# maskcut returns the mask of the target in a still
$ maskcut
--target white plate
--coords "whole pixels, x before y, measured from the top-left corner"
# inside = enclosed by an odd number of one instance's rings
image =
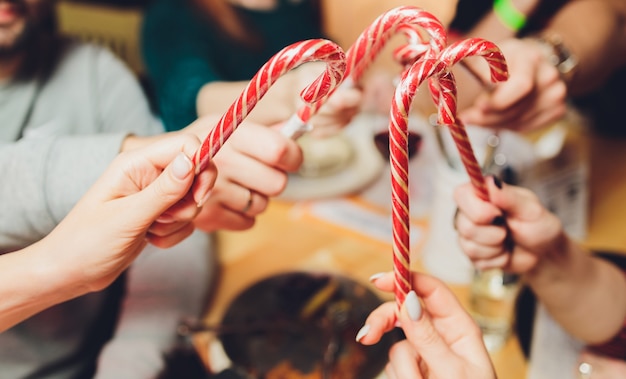
[[[306,177],[296,174],[290,175],[287,187],[280,197],[287,200],[307,200],[334,197],[355,193],[367,186],[378,178],[387,163],[378,151],[374,144],[372,118],[367,115],[358,115],[343,131],[355,150],[351,160],[344,169],[332,174],[316,177]]]

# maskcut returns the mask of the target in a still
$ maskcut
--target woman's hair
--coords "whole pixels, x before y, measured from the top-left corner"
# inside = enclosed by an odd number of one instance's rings
[[[247,23],[230,3],[226,0],[190,0],[192,5],[196,7],[232,40],[250,47],[257,46],[264,41],[259,40],[259,34],[255,32],[254,28]],[[312,10],[311,17],[317,19],[319,25],[321,25],[321,12],[319,0],[311,0]]]
[[[227,0],[190,0],[193,6],[197,7],[208,18],[221,30],[230,38],[240,43],[247,45],[252,45],[259,41],[250,26],[242,20],[240,16],[233,7]]]

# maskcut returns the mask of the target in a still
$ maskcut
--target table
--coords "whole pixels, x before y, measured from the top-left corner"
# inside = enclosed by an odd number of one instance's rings
[[[275,199],[265,213],[258,217],[256,225],[252,229],[242,232],[219,232],[218,237],[218,247],[221,272],[217,284],[217,289],[210,304],[206,320],[210,324],[218,323],[229,302],[242,290],[259,280],[277,273],[295,270],[318,270],[347,274],[354,279],[367,284],[369,276],[377,272],[391,270],[391,248],[389,243],[366,237],[347,228],[342,228],[311,216],[307,202],[295,202]],[[589,247],[626,251],[626,235],[616,232],[626,224],[626,166],[610,164],[614,162],[623,162],[626,158],[626,141],[590,135],[590,184],[589,234],[586,242]],[[515,337],[510,339],[503,349],[493,354],[492,358],[499,377],[507,379],[524,379],[529,368]],[[199,335],[194,341],[208,366],[206,347],[211,336]],[[467,286],[450,286],[465,306],[469,295]],[[413,261],[414,269],[421,270],[420,261]],[[349,197],[346,201],[359,201],[354,197]],[[380,295],[384,298],[390,298],[384,294]]]

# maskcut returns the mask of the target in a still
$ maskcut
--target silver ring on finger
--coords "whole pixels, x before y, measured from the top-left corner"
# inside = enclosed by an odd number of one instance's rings
[[[253,191],[248,189],[248,197],[247,201],[245,205],[240,211],[240,213],[244,214],[248,212],[252,207],[253,203]]]
[[[586,362],[581,362],[578,367],[579,377],[581,379],[591,379],[591,375],[593,371],[593,369],[592,365]]]

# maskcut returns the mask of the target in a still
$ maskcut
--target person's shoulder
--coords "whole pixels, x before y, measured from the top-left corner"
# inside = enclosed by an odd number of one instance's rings
[[[62,65],[65,71],[70,70],[84,71],[98,76],[111,74],[116,75],[134,75],[126,63],[112,51],[108,47],[91,42],[87,42],[76,40],[72,40],[66,48],[62,61]]]
[[[100,61],[115,61],[120,60],[108,48],[95,43],[76,40],[71,40],[68,44],[65,55],[65,60],[73,60],[97,62]]]

